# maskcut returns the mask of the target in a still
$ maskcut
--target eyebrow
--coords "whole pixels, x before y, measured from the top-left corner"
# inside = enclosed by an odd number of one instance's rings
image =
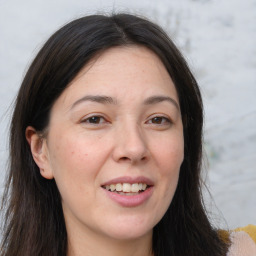
[[[117,103],[118,102],[111,97],[107,96],[102,95],[104,96],[98,95],[88,95],[86,96],[85,96],[81,98],[72,104],[71,109],[72,109],[77,105],[83,102],[88,101],[100,103],[105,104],[112,104],[116,105]]]
[[[147,105],[155,104],[165,101],[172,103],[179,111],[179,104],[172,98],[168,96],[164,96],[158,95],[160,96],[152,96],[146,99],[145,98],[144,104]]]
[[[102,95],[88,95],[81,98],[72,104],[71,109],[72,109],[77,105],[83,102],[89,101],[104,104],[110,104],[117,105],[117,100],[111,97]],[[177,102],[172,98],[168,96],[156,95],[158,96],[152,96],[144,100],[143,104],[146,105],[150,105],[160,103],[166,101],[172,103],[179,111],[179,106]]]

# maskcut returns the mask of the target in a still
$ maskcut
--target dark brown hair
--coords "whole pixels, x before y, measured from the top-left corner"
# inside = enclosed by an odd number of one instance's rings
[[[201,95],[196,81],[190,71],[183,57],[171,40],[161,28],[148,20],[127,14],[116,14],[111,16],[95,15],[84,17],[73,21],[63,27],[50,37],[36,56],[26,74],[18,94],[11,124],[10,145],[10,159],[9,174],[4,196],[3,205],[6,209],[4,232],[0,256],[62,256],[67,254],[67,236],[59,192],[54,180],[47,180],[42,177],[37,166],[34,161],[28,144],[25,137],[25,131],[28,126],[33,126],[39,133],[47,128],[51,108],[56,100],[83,67],[98,54],[105,50],[115,46],[136,45],[142,45],[156,53],[162,61],[175,85],[179,98],[184,129],[185,151],[185,157],[180,170],[180,176],[176,192],[169,208],[164,216],[154,229],[153,233],[152,250],[155,256],[199,256],[226,256],[227,246],[219,238],[217,232],[211,225],[207,217],[202,201],[200,178],[202,151],[202,135],[203,115]]]

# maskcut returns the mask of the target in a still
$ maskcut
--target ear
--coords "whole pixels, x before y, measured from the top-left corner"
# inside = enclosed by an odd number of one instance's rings
[[[51,168],[46,139],[41,137],[33,127],[29,126],[28,126],[25,133],[28,144],[29,144],[32,155],[35,162],[39,168],[40,169],[40,173],[44,178],[49,179],[53,179],[53,173]]]

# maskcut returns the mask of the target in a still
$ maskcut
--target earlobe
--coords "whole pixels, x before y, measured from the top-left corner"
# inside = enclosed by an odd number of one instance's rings
[[[34,128],[30,126],[29,125],[26,129],[25,136],[26,134],[26,139],[30,147],[31,152],[34,160],[40,170],[40,173],[44,178],[49,179],[53,179],[53,173],[51,169],[50,163],[48,155],[48,150],[45,138],[42,138]]]

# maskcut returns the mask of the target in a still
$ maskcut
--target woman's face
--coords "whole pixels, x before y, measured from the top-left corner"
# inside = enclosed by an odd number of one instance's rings
[[[175,192],[179,176],[179,170],[184,156],[183,128],[177,93],[173,83],[165,68],[157,56],[145,47],[133,46],[129,47],[117,47],[107,50],[99,57],[84,67],[70,85],[64,91],[54,104],[51,113],[47,136],[41,149],[45,157],[42,174],[46,178],[55,178],[61,196],[64,214],[68,233],[73,235],[82,233],[117,239],[131,239],[152,235],[152,229],[160,221],[171,202]]]

